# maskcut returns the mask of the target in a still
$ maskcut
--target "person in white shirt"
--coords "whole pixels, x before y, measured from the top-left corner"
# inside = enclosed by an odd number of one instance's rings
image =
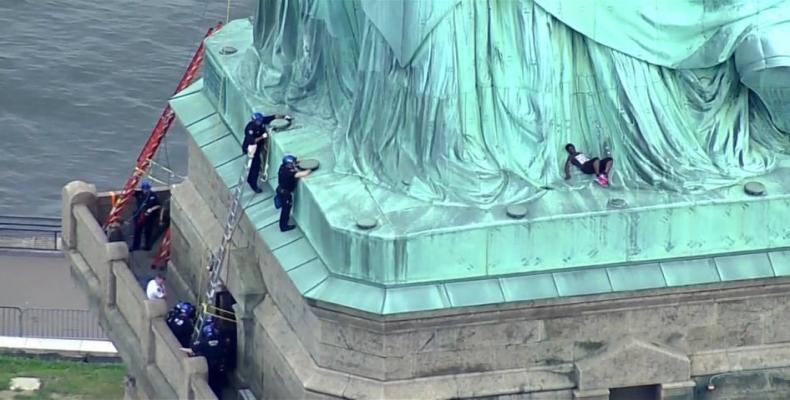
[[[165,279],[163,275],[157,274],[154,278],[149,281],[146,288],[146,292],[147,298],[151,300],[160,299],[165,299],[166,295],[165,288]]]

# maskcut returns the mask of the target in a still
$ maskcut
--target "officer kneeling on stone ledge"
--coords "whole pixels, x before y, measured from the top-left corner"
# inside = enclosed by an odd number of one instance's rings
[[[183,348],[189,346],[194,327],[194,321],[196,310],[194,306],[187,302],[179,302],[167,315],[166,323]]]
[[[197,340],[192,344],[192,354],[196,356],[202,356],[206,359],[208,367],[208,383],[217,398],[221,399],[222,390],[226,386],[227,380],[227,372],[226,357],[223,351],[221,332],[215,324],[213,317],[208,316],[200,333]]]

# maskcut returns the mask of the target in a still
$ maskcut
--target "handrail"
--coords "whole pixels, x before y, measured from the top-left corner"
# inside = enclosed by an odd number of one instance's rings
[[[15,224],[5,224],[0,221],[0,229],[19,230],[35,230],[51,232],[54,231],[61,231],[61,225],[52,225],[30,224],[23,224],[19,223]],[[30,228],[32,229],[25,229]]]
[[[27,215],[0,215],[0,219],[19,220],[28,220],[51,221],[60,223],[60,218],[56,217],[31,216]]]
[[[100,340],[106,340],[107,336],[99,324],[98,317],[88,310],[72,309],[25,308],[14,306],[0,306],[0,336],[9,336],[35,338],[75,339]]]
[[[60,228],[56,229],[42,229],[42,227],[31,227],[27,228],[23,227],[6,227],[0,224],[0,231],[21,232],[31,232],[54,233],[60,233]]]
[[[0,215],[0,227],[6,226],[15,227],[23,226],[47,228],[56,228],[59,230],[61,227],[61,220],[57,218],[32,216],[10,216]]]
[[[60,219],[50,217],[30,216],[8,215],[0,215],[0,250],[25,250],[48,251],[56,251],[60,249],[59,243],[62,228]]]

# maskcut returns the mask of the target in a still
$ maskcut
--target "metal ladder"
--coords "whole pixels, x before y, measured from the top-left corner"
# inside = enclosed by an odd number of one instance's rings
[[[234,189],[232,203],[223,228],[223,236],[219,245],[216,250],[211,254],[207,268],[209,275],[208,287],[206,291],[206,303],[213,303],[216,294],[221,285],[221,274],[223,270],[224,262],[232,236],[240,220],[242,199],[247,182],[246,182],[255,154],[248,152],[243,170],[239,178],[238,183]],[[199,316],[195,334],[197,335],[202,331],[205,321],[207,307],[204,303]]]

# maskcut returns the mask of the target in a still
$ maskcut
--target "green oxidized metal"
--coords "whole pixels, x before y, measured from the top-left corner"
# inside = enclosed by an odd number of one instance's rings
[[[170,103],[224,183],[234,185],[242,163],[238,142],[251,111],[294,113],[294,125],[273,135],[270,168],[285,152],[321,161],[321,168],[299,185],[295,214],[300,230],[274,254],[305,296],[380,314],[788,275],[790,182],[787,156],[790,116],[790,47],[787,43],[789,3],[775,0],[735,1],[719,6],[680,0],[670,8],[659,1],[470,1],[448,0],[396,1],[271,1],[262,2],[255,26],[248,21],[233,21],[208,40],[204,79],[173,98]],[[601,188],[577,171],[567,183],[562,177],[566,142],[595,157],[610,151],[615,161],[610,188]],[[259,201],[246,209],[265,241],[282,243],[282,233],[270,227],[271,201]],[[744,192],[746,180],[758,181],[768,189],[758,198]],[[360,229],[356,223],[363,217],[376,220],[375,229]],[[507,215],[512,204],[523,206],[525,219]]]

